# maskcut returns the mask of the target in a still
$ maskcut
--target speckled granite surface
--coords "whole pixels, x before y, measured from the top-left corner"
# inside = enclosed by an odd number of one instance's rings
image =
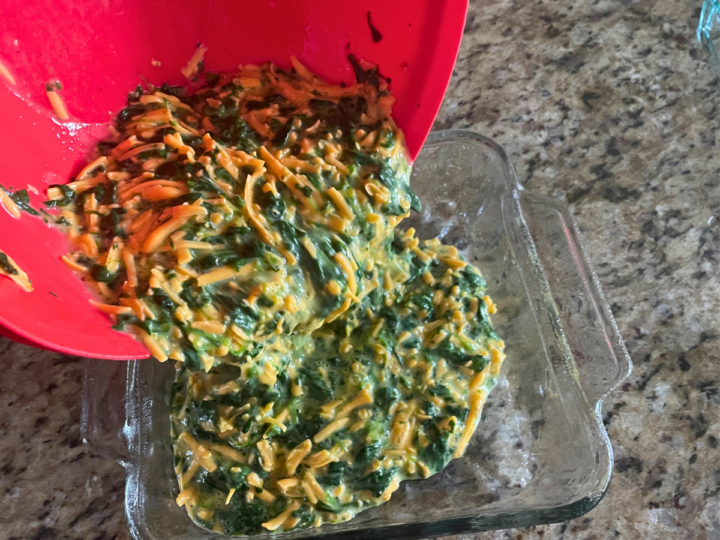
[[[605,421],[617,456],[611,489],[598,507],[585,516],[568,523],[474,535],[478,539],[545,539],[659,538],[720,539],[720,391],[720,281],[718,271],[720,251],[720,153],[716,145],[720,124],[720,89],[710,75],[694,36],[701,2],[688,0],[552,1],[484,0],[472,3],[460,59],[436,128],[470,128],[493,138],[509,152],[526,187],[566,200],[584,232],[590,255],[635,364],[633,376],[606,402]],[[123,515],[123,472],[120,466],[96,455],[82,444],[79,431],[82,364],[77,359],[41,352],[0,339],[0,357],[5,365],[0,380],[0,539],[129,539]]]

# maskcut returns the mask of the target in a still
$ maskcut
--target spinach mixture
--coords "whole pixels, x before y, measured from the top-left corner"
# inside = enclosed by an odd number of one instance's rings
[[[32,292],[33,288],[32,283],[28,277],[28,276],[17,263],[4,252],[0,251],[0,275],[7,276],[19,286],[27,292]]]
[[[97,294],[93,304],[116,320],[116,329],[133,332],[159,361],[173,360],[177,371],[171,401],[172,434],[179,491],[177,501],[199,526],[229,535],[291,530],[350,520],[359,511],[388,501],[403,480],[428,478],[462,455],[478,424],[483,403],[496,382],[504,356],[502,340],[493,332],[489,317],[495,310],[479,270],[466,263],[454,247],[415,238],[415,231],[396,228],[421,203],[410,188],[402,134],[390,116],[393,98],[376,68],[349,57],[358,81],[350,86],[327,85],[293,58],[290,71],[270,64],[244,66],[235,74],[201,73],[204,80],[188,87],[137,88],[115,121],[112,139],[99,144],[97,157],[70,184],[50,187],[48,197],[74,249],[63,258]]]

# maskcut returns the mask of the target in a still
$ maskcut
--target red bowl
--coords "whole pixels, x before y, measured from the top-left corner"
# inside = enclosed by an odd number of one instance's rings
[[[327,81],[351,83],[355,77],[346,56],[350,54],[378,65],[397,98],[393,116],[405,132],[410,155],[415,158],[430,130],[449,82],[461,39],[468,0],[411,0],[340,2],[333,0],[286,0],[243,2],[236,0],[6,0],[0,3],[0,61],[15,79],[15,85],[0,76],[0,117],[4,118],[0,138],[0,184],[15,190],[32,186],[42,193],[51,184],[65,183],[81,168],[115,113],[124,106],[127,93],[145,81],[155,84],[184,82],[180,72],[200,42],[206,44],[205,67],[213,71],[235,70],[239,64],[269,61],[288,67],[291,54]],[[128,335],[111,330],[111,322],[88,304],[89,295],[84,286],[59,259],[68,248],[62,235],[39,219],[25,214],[17,221],[0,209],[0,249],[13,258],[29,275],[35,290],[27,294],[6,277],[0,279],[0,333],[64,353],[108,359],[131,359],[148,357],[146,349]],[[45,96],[45,83],[59,79],[71,120],[56,122]],[[44,196],[30,193],[32,204],[40,206]]]

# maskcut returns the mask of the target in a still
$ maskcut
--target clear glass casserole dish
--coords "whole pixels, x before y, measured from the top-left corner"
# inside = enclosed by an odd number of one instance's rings
[[[613,462],[612,449],[600,417],[601,400],[628,375],[632,365],[596,278],[587,260],[577,228],[567,209],[556,201],[522,189],[506,153],[492,141],[471,132],[451,131],[432,133],[415,165],[411,183],[423,202],[423,211],[405,225],[417,228],[419,238],[438,237],[456,247],[483,272],[499,312],[492,317],[496,332],[505,339],[507,356],[500,383],[490,396],[477,432],[464,457],[451,463],[445,471],[427,480],[404,482],[388,504],[363,512],[350,522],[279,534],[278,538],[365,539],[408,539],[564,521],[582,515],[600,502],[609,484]],[[175,503],[178,490],[174,473],[168,406],[173,367],[153,360],[122,362],[86,360],[83,399],[83,431],[86,441],[97,451],[122,463],[126,471],[126,515],[132,535],[139,540],[209,539],[221,536],[198,528]]]

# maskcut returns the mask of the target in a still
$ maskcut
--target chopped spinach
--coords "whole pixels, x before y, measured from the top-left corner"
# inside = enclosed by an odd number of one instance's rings
[[[18,275],[18,271],[11,263],[5,253],[0,252],[0,270],[2,270],[9,275]]]

